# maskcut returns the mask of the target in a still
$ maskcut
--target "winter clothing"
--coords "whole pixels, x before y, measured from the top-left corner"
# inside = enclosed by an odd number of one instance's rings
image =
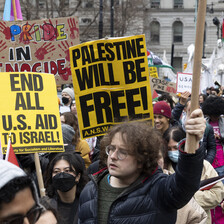
[[[211,218],[210,209],[211,209],[217,206],[222,200],[224,196],[224,188],[222,182],[219,182],[216,184],[209,190],[200,191],[200,190],[195,193],[194,197],[197,203],[204,209],[207,214],[207,218],[208,216],[206,223],[209,224],[211,223]],[[218,176],[217,172],[215,170],[212,166],[208,161],[204,160],[203,164],[203,168],[201,177],[201,181],[206,179]],[[171,164],[170,164],[168,168],[168,169],[170,173],[174,173],[175,172]]]
[[[4,160],[0,160],[0,189],[6,184],[13,179],[17,177],[21,177],[26,176],[26,173],[21,169],[15,165],[11,163]]]
[[[213,163],[216,153],[216,144],[214,135],[214,131],[212,127],[212,126],[207,123],[206,122],[206,127],[205,132],[203,138],[203,142],[205,150],[205,158],[204,156],[205,160],[206,160],[211,164]]]
[[[207,215],[203,208],[196,202],[194,198],[192,198],[185,206],[177,211],[177,217],[176,224],[206,224],[207,219]]]
[[[74,128],[67,124],[63,124],[62,122],[61,126],[62,128],[63,140],[64,144],[72,144],[72,141],[74,137],[75,133]]]
[[[74,93],[73,89],[72,89],[68,87],[64,89],[63,88],[62,93],[67,93],[72,99],[73,101],[75,99],[74,94]]]
[[[82,157],[85,163],[86,168],[88,168],[91,163],[91,161],[89,157],[90,149],[88,144],[85,140],[81,140],[80,138],[80,140],[76,146],[75,150],[76,152],[80,152],[81,153],[81,157]]]
[[[153,106],[153,110],[154,114],[159,114],[164,116],[168,118],[171,118],[171,107],[164,101],[159,101]]]
[[[202,169],[203,157],[203,147],[201,146],[196,152],[195,154],[189,154],[182,152],[180,154],[180,161],[177,166],[177,171],[174,175],[168,176],[164,174],[160,168],[155,171],[149,177],[141,176],[121,193],[112,204],[109,211],[108,219],[108,223],[118,224],[127,223],[136,223],[140,224],[151,223],[160,224],[158,223],[174,224],[176,220],[177,209],[183,207],[192,197],[199,187],[200,178]],[[80,224],[88,223],[89,224],[98,224],[97,216],[98,212],[97,208],[98,198],[98,185],[104,176],[108,174],[108,170],[102,170],[96,174],[91,176],[91,181],[86,186],[82,192],[80,198],[79,221]]]
[[[212,223],[211,222],[211,218],[210,209],[214,208],[223,200],[224,196],[224,190],[223,183],[220,181],[214,185],[210,190],[198,191],[195,193],[194,197],[195,199],[198,203],[206,212],[208,216],[207,223],[208,224]],[[210,163],[205,160],[202,172],[201,180],[205,180],[206,179],[218,176],[217,172],[215,170]]]
[[[42,200],[47,201],[51,207],[56,210],[59,218],[58,224],[77,224],[78,222],[78,205],[79,201],[77,196],[75,200],[73,203],[65,203],[60,200],[59,197],[55,196],[54,198],[50,198],[47,196],[46,196],[42,198]]]

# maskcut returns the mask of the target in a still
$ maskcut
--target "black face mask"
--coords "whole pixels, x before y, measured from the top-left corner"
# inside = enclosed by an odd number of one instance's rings
[[[61,172],[61,173],[56,174],[52,179],[52,183],[54,187],[58,190],[62,192],[66,192],[72,189],[78,182],[76,181],[76,177],[75,177],[72,175],[68,173]]]
[[[68,104],[69,100],[70,99],[66,97],[62,97],[62,100],[63,104]]]

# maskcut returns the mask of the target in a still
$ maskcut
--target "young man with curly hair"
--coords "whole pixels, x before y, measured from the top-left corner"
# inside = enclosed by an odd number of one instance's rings
[[[202,146],[197,149],[194,155],[184,152],[183,142],[180,146],[180,156],[177,171],[174,175],[168,176],[163,173],[157,162],[159,158],[159,153],[163,143],[162,139],[159,133],[145,122],[133,121],[135,122],[123,123],[111,128],[101,141],[101,160],[108,166],[91,176],[91,180],[86,186],[82,192],[80,198],[79,223],[95,223],[105,224],[107,223],[120,224],[124,223],[129,224],[143,224],[147,223],[160,224],[162,223],[171,224],[175,223],[177,210],[185,205],[192,197],[199,187],[200,178],[203,164],[203,150]],[[193,111],[186,124],[186,131],[196,137],[198,145],[205,128],[205,123],[202,112],[199,108],[198,110]]]

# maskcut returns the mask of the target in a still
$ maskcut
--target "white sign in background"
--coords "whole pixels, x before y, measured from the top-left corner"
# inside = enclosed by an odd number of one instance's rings
[[[176,84],[177,88],[175,89],[177,89],[177,93],[182,93],[186,91],[190,92],[191,94],[192,90],[192,80],[193,78],[191,73],[177,73],[177,80]]]

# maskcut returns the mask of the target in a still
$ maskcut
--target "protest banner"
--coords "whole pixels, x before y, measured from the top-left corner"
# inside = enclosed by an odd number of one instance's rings
[[[171,95],[176,96],[176,83],[170,82],[166,80],[157,78],[154,78],[150,77],[150,82],[152,91],[155,90],[165,92],[170,94]]]
[[[66,18],[61,18],[27,21],[0,21],[0,72],[28,72],[49,73],[54,74],[57,84],[72,83],[72,78],[70,66],[69,47],[79,44],[79,34],[78,19],[75,17],[64,17]]]
[[[193,79],[192,74],[188,73],[177,73],[177,78],[176,87],[177,93],[182,93],[186,91],[190,92],[191,94],[192,90],[192,81]]]
[[[9,133],[11,133],[11,143],[15,153],[17,154],[41,152],[60,152],[64,151],[58,103],[55,79],[53,74],[35,73],[0,73],[1,80],[0,85],[0,95],[2,96],[0,99],[0,125],[1,145],[4,154],[6,152]]]
[[[145,39],[145,35],[138,35],[129,37],[108,39],[98,40],[84,43],[70,48],[71,67],[73,79],[78,118],[81,138],[87,138],[102,135],[107,131],[110,126],[128,120],[136,119],[141,120],[153,120],[153,115],[152,102],[147,59]]]

